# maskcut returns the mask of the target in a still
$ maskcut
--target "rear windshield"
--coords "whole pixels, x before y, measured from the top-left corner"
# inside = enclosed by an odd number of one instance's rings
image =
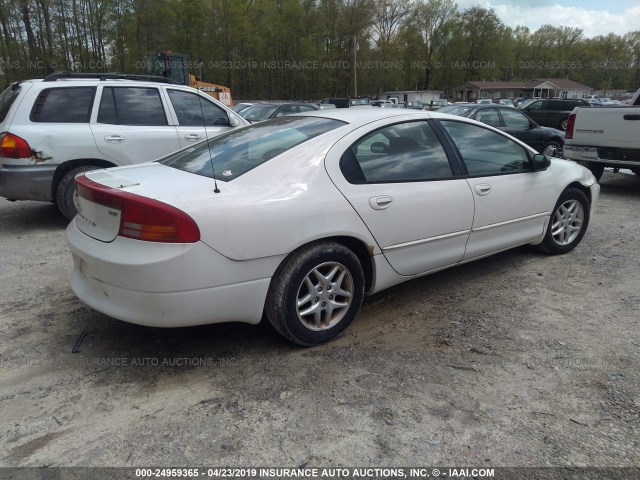
[[[4,121],[12,105],[19,94],[22,88],[17,85],[11,85],[4,90],[0,95],[0,123]]]
[[[203,143],[160,160],[158,162],[177,169],[213,178],[213,170],[217,180],[227,181],[232,180],[280,154],[306,141],[344,125],[342,121],[317,117],[303,117],[287,116],[258,123],[248,127],[230,131]]]

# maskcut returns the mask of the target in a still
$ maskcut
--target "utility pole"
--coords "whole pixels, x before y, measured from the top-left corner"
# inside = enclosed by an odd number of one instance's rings
[[[354,46],[354,53],[353,51],[354,59],[354,98],[357,98],[358,94],[357,85],[357,38],[354,34],[353,40]]]

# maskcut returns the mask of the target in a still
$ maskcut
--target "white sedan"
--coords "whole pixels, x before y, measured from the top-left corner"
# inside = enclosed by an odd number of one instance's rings
[[[575,163],[540,155],[521,142],[486,124],[444,114],[400,109],[336,109],[283,117],[234,130],[154,162],[87,172],[78,177],[78,214],[66,231],[73,258],[72,289],[79,298],[98,311],[127,322],[158,327],[176,327],[230,321],[259,323],[264,313],[278,332],[300,345],[316,345],[336,337],[355,319],[366,293],[374,293],[410,279],[524,244],[532,244],[554,255],[568,252],[578,245],[586,231],[599,188],[591,172]]]

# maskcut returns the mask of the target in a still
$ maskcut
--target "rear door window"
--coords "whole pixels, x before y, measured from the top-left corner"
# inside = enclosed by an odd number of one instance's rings
[[[518,111],[511,109],[502,109],[501,112],[505,125],[505,127],[515,129],[522,130],[526,130],[530,129],[530,120],[525,115]]]
[[[419,121],[391,125],[367,134],[345,151],[340,160],[340,168],[346,180],[351,184],[378,183],[418,182],[452,178],[454,175],[447,156],[439,140],[427,122]]]
[[[125,125],[154,126],[162,126],[167,125],[167,119],[158,88],[148,87],[108,87],[103,89],[97,120],[98,123]]]
[[[35,101],[30,114],[30,119],[32,122],[57,123],[88,123],[90,118],[92,104],[95,92],[95,87],[59,87],[57,88],[50,88],[42,90]]]
[[[229,119],[225,111],[213,103],[203,98],[196,94],[179,90],[168,89],[170,99],[178,119],[179,125],[184,126],[196,126],[200,127],[207,126],[230,126]]]

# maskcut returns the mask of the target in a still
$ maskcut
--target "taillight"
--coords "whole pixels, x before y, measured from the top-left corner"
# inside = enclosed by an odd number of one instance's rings
[[[573,134],[575,122],[576,115],[573,113],[569,115],[567,122],[567,126],[565,134],[565,139],[571,139],[573,138]]]
[[[90,180],[85,175],[81,175],[76,178],[79,195],[91,202],[120,211],[120,223],[118,235],[139,240],[155,242],[172,243],[194,243],[200,240],[200,234],[199,229],[194,220],[183,211],[162,202],[99,184]]]
[[[11,158],[28,158],[32,156],[32,151],[28,143],[23,139],[11,133],[5,133],[1,135],[0,148],[0,157]]]

